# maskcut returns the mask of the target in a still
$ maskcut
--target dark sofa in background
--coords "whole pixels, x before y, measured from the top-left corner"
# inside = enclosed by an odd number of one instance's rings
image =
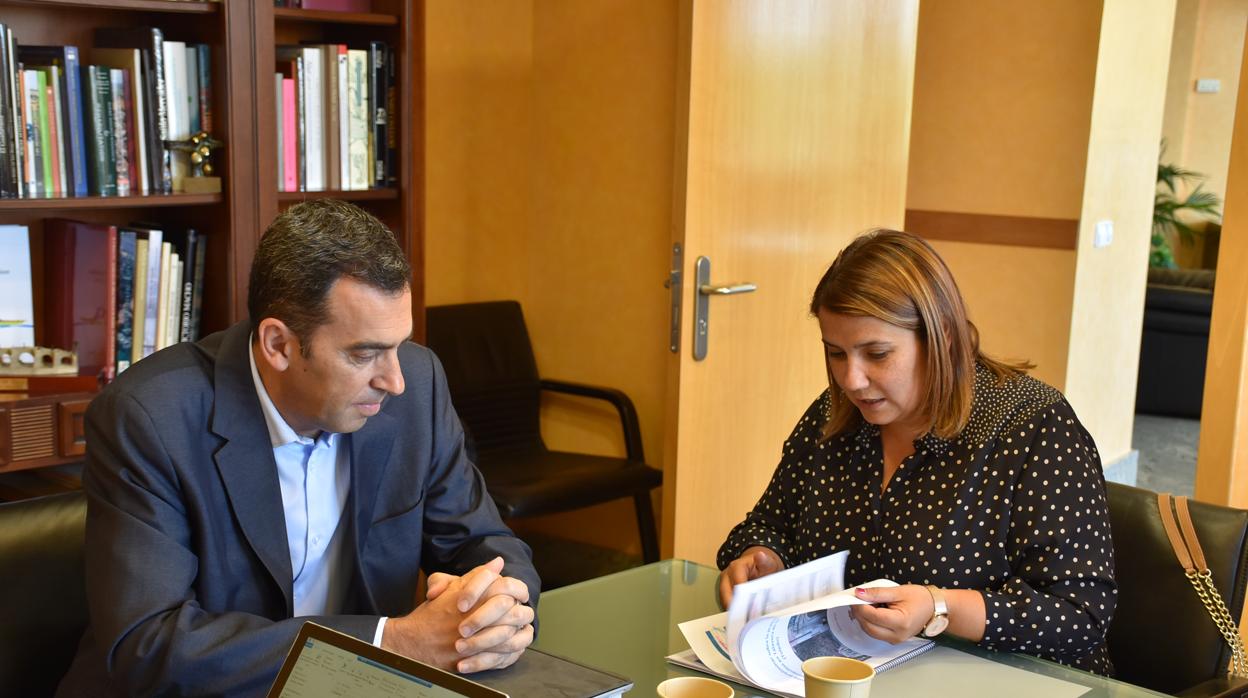
[[[1200,418],[1209,335],[1214,277],[1214,270],[1164,269],[1150,269],[1146,294],[1135,412],[1179,417]]]

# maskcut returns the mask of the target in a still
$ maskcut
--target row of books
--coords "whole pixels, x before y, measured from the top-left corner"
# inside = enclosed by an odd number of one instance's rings
[[[199,337],[207,238],[194,229],[171,228],[145,224],[118,226],[52,218],[43,220],[44,298],[41,333],[43,346],[76,350],[81,374],[109,379],[147,355],[181,341],[195,341]],[[0,265],[17,271],[16,277],[31,279],[27,226],[0,226]],[[32,294],[29,287],[19,294],[29,304]],[[28,251],[24,263],[21,254],[23,249]],[[10,312],[21,315],[20,307]],[[34,315],[28,305],[25,314]],[[33,339],[33,324],[28,336]]]
[[[185,141],[195,133],[212,130],[211,50],[207,45],[165,40],[161,29],[150,27],[96,28],[93,48],[21,45],[10,27],[0,23],[0,197],[122,196],[172,193],[189,170],[189,154],[169,148],[165,141]]]
[[[391,47],[381,41],[372,41],[367,50],[350,48],[344,44],[300,45],[277,46],[277,68],[274,85],[277,108],[278,191],[362,190],[397,186],[397,129],[389,122],[396,113],[396,74]]]

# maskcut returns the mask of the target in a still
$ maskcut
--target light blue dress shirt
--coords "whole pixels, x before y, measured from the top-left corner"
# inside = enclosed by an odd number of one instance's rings
[[[299,435],[285,421],[270,398],[257,370],[253,347],[249,347],[249,360],[253,379],[268,431],[277,467],[293,575],[294,616],[332,615],[340,613],[346,586],[350,576],[349,561],[343,557],[347,527],[340,525],[350,488],[350,453],[343,434],[322,431],[314,438]],[[379,647],[385,621],[384,617],[378,624],[373,643]]]

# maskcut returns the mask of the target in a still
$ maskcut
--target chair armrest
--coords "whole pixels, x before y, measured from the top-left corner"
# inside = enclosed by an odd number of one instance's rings
[[[541,379],[540,384],[542,389],[565,394],[604,400],[615,406],[620,417],[625,442],[627,458],[634,461],[645,463],[644,453],[637,414],[632,401],[625,393],[617,389],[550,379]]]

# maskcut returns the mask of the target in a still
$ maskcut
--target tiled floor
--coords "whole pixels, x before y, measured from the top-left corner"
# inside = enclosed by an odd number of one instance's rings
[[[1137,486],[1151,490],[1189,496],[1193,495],[1200,420],[1175,418],[1136,414],[1133,435],[1133,446],[1139,453]]]

